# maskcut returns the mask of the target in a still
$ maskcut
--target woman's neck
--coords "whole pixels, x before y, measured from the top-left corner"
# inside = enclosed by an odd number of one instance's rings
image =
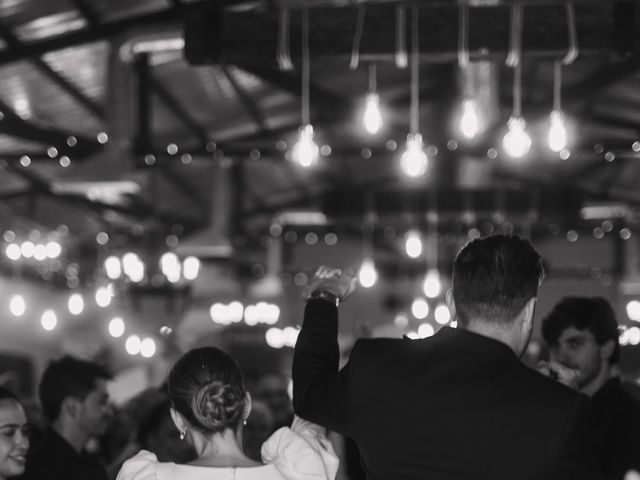
[[[193,465],[216,467],[254,467],[262,464],[247,457],[242,450],[239,441],[239,436],[230,430],[224,432],[218,433],[212,436],[207,436],[196,434],[193,439],[196,450],[198,454],[198,458],[189,464]]]

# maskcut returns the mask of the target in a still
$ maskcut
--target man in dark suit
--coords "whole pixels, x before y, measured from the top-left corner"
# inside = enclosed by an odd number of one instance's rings
[[[321,268],[308,288],[304,322],[296,344],[293,363],[294,407],[298,415],[353,438],[359,447],[365,472],[370,480],[464,479],[511,480],[579,479],[598,478],[591,460],[592,444],[588,419],[590,407],[588,398],[526,367],[519,359],[530,341],[538,286],[543,276],[542,260],[529,242],[516,237],[492,236],[469,243],[457,256],[454,267],[452,292],[448,296],[449,307],[458,322],[458,329],[444,327],[432,337],[418,340],[374,339],[358,340],[346,366],[338,372],[337,305],[354,290],[353,276],[336,269]]]

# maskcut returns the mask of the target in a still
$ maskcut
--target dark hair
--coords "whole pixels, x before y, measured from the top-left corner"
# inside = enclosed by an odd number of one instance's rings
[[[0,401],[5,400],[12,400],[18,403],[20,403],[20,401],[18,397],[15,393],[8,389],[4,387],[0,386]]]
[[[542,321],[542,335],[545,341],[551,346],[556,345],[563,332],[569,327],[573,327],[579,330],[589,330],[594,336],[598,344],[602,345],[609,340],[614,340],[614,350],[609,360],[612,364],[618,362],[620,349],[618,340],[619,336],[617,323],[614,312],[610,304],[604,297],[592,297],[567,296],[562,299]]]
[[[96,379],[112,379],[111,374],[103,367],[96,363],[79,359],[69,356],[64,356],[49,363],[42,376],[39,386],[39,395],[44,415],[50,421],[54,421],[58,418],[64,399],[68,397],[76,397],[82,400],[96,387]]]
[[[215,347],[203,347],[189,351],[178,360],[170,372],[168,380],[168,392],[172,407],[186,418],[192,426],[204,433],[215,433],[230,429],[236,430],[241,422],[245,403],[245,391],[242,373],[238,365],[232,357],[225,352]]]
[[[497,324],[509,324],[522,310],[529,300],[537,295],[537,291],[544,274],[540,255],[528,241],[516,236],[495,235],[471,241],[460,251],[455,260],[453,272],[453,295],[457,314],[462,324],[466,324],[471,320],[480,320]]]

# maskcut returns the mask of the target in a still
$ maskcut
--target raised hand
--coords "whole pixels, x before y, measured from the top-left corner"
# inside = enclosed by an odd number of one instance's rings
[[[355,290],[357,281],[355,273],[352,269],[343,270],[338,268],[332,268],[325,266],[320,266],[303,292],[303,298],[307,299],[313,292],[322,291],[326,291],[338,297],[341,302],[345,300]]]
[[[576,371],[553,360],[549,361],[540,361],[537,365],[537,370],[544,375],[569,387],[578,390],[578,375]]]

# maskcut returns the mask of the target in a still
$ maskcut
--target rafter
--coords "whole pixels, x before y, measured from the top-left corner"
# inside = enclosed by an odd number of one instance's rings
[[[66,48],[113,38],[123,34],[132,29],[139,27],[148,27],[154,24],[178,23],[181,17],[176,14],[178,10],[174,7],[173,7],[151,13],[132,16],[121,20],[84,28],[50,38],[46,38],[23,44],[18,48],[12,48],[0,53],[0,65],[15,61],[42,55],[54,51]],[[208,0],[199,0],[182,6],[181,11],[191,11],[200,8]]]
[[[186,108],[182,105],[165,85],[152,74],[150,74],[149,82],[151,89],[165,105],[172,111],[175,116],[189,128],[203,145],[211,139],[206,129],[196,121]]]
[[[3,133],[20,138],[29,140],[49,146],[55,146],[60,153],[65,152],[75,159],[79,159],[96,151],[102,148],[97,140],[70,132],[67,132],[49,127],[40,126],[24,120],[20,117],[7,105],[0,100],[0,111],[3,115],[2,121],[0,121],[0,133]],[[76,138],[77,144],[73,147],[68,147],[66,141],[72,136]]]
[[[69,0],[72,5],[80,12],[83,17],[85,17],[90,24],[95,25],[99,24],[101,20],[98,14],[92,5],[86,0]]]
[[[30,59],[31,63],[42,73],[54,83],[93,114],[99,118],[103,118],[104,114],[102,107],[100,106],[82,92],[67,79],[55,71],[40,57],[35,57]],[[0,23],[0,35],[12,49],[19,50],[23,48],[23,45],[11,30],[4,24]]]
[[[261,132],[266,132],[267,130],[266,122],[263,114],[256,103],[240,85],[237,80],[234,73],[225,65],[221,65],[221,70],[229,82],[237,96],[247,112],[256,124]]]

